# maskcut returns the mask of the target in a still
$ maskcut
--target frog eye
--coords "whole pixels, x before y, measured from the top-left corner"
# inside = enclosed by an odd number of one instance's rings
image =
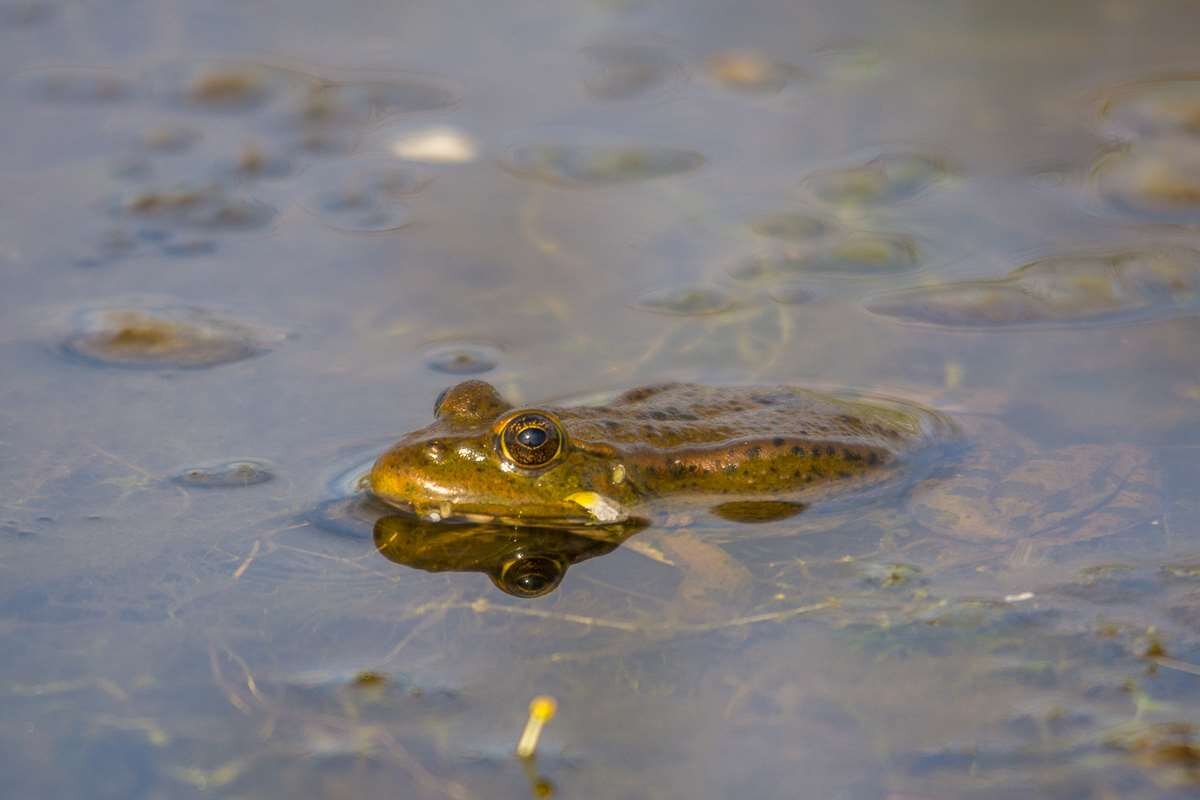
[[[562,452],[565,437],[560,424],[553,417],[541,412],[521,412],[506,421],[497,436],[497,444],[501,456],[515,466],[524,469],[539,469],[550,465]]]

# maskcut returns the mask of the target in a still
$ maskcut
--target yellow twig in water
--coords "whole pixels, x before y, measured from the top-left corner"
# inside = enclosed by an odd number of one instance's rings
[[[245,572],[249,567],[259,552],[261,545],[261,541],[256,539],[254,542],[250,552],[233,574],[233,579],[240,579]]]
[[[555,714],[557,707],[556,701],[550,696],[542,695],[534,698],[531,702],[529,708],[529,716],[516,748],[516,755],[523,759],[529,759],[535,754],[542,730]]]

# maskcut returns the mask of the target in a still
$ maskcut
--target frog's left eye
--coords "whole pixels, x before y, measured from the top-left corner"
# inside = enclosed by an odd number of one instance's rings
[[[498,448],[502,457],[517,467],[524,469],[541,469],[553,463],[562,452],[565,438],[560,423],[550,415],[540,412],[520,412],[504,423],[497,436]]]

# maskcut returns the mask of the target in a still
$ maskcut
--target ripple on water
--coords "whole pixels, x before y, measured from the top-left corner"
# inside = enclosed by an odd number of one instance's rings
[[[725,88],[742,92],[763,94],[777,92],[803,76],[801,70],[794,65],[773,59],[761,52],[752,50],[730,50],[713,54],[705,61],[705,70],[709,77]]]
[[[378,156],[335,162],[313,170],[305,176],[307,190],[302,203],[304,208],[329,227],[348,232],[375,232],[399,229],[410,222],[410,212],[402,200],[420,191],[432,180],[426,169],[385,156]]]
[[[1106,96],[1101,105],[1100,118],[1106,131],[1119,138],[1130,139],[1177,134],[1200,136],[1200,76],[1185,76],[1144,81],[1118,87]]]
[[[1105,156],[1093,167],[1092,176],[1097,193],[1111,207],[1120,212],[1164,223],[1187,223],[1200,222],[1200,140],[1169,139],[1136,144],[1125,150]]]
[[[1022,266],[1002,279],[957,282],[898,291],[881,295],[868,303],[868,309],[877,314],[905,320],[955,327],[1014,327],[1045,324],[1126,321],[1194,311],[1200,306],[1200,251],[1175,247],[1124,251],[1107,254],[1051,257]]]
[[[188,488],[222,489],[243,487],[265,483],[274,479],[273,467],[267,462],[254,459],[246,459],[192,467],[183,470],[173,477],[174,482]]]
[[[246,359],[262,353],[278,336],[197,308],[185,307],[159,307],[155,308],[115,308],[86,311],[79,315],[75,329],[63,344],[67,352],[99,364],[135,368],[204,368]]]
[[[582,49],[585,65],[582,81],[587,94],[602,100],[625,100],[642,97],[659,97],[672,86],[680,82],[684,74],[684,63],[671,51],[663,46],[635,43],[607,43],[593,45]]]
[[[425,355],[425,363],[427,367],[437,372],[454,375],[476,375],[491,371],[498,365],[500,358],[500,351],[496,348],[485,345],[462,343],[464,344],[444,344],[429,349]]]
[[[577,187],[609,185],[640,181],[684,173],[698,169],[705,161],[704,157],[693,151],[663,147],[626,144],[530,144],[516,147],[510,150],[503,161],[503,166],[518,176],[550,184]]]
[[[858,233],[845,233],[830,241],[774,255],[752,257],[737,264],[730,269],[731,276],[741,280],[755,280],[778,281],[810,276],[831,277],[876,277],[907,272],[916,268],[919,263],[919,248],[913,238],[899,234]]]
[[[946,167],[936,159],[923,155],[908,153],[887,153],[857,165],[814,172],[804,179],[803,185],[819,199],[832,204],[880,204],[900,201],[913,197],[948,175]]]
[[[719,286],[696,284],[668,288],[644,293],[634,304],[635,308],[656,313],[683,316],[711,315],[734,309],[737,304],[732,294]]]
[[[251,112],[265,107],[287,95],[313,83],[313,79],[294,71],[260,64],[222,61],[173,62],[157,67],[149,77],[159,94],[169,103],[199,110],[227,112]]]
[[[78,104],[102,104],[122,101],[134,96],[134,86],[127,78],[112,70],[80,67],[46,67],[33,69],[20,73],[12,79],[10,87],[22,96],[40,102],[69,105]]]

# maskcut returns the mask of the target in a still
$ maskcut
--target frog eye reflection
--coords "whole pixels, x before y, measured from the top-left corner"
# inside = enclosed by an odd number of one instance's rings
[[[564,435],[558,422],[547,414],[536,412],[525,412],[514,416],[506,422],[497,437],[500,454],[515,466],[528,469],[538,469],[549,465],[559,456],[563,448]]]
[[[504,592],[517,597],[534,598],[547,594],[557,588],[565,573],[567,567],[556,559],[543,556],[518,554],[517,556],[504,562],[498,574],[492,576],[493,583]]]

